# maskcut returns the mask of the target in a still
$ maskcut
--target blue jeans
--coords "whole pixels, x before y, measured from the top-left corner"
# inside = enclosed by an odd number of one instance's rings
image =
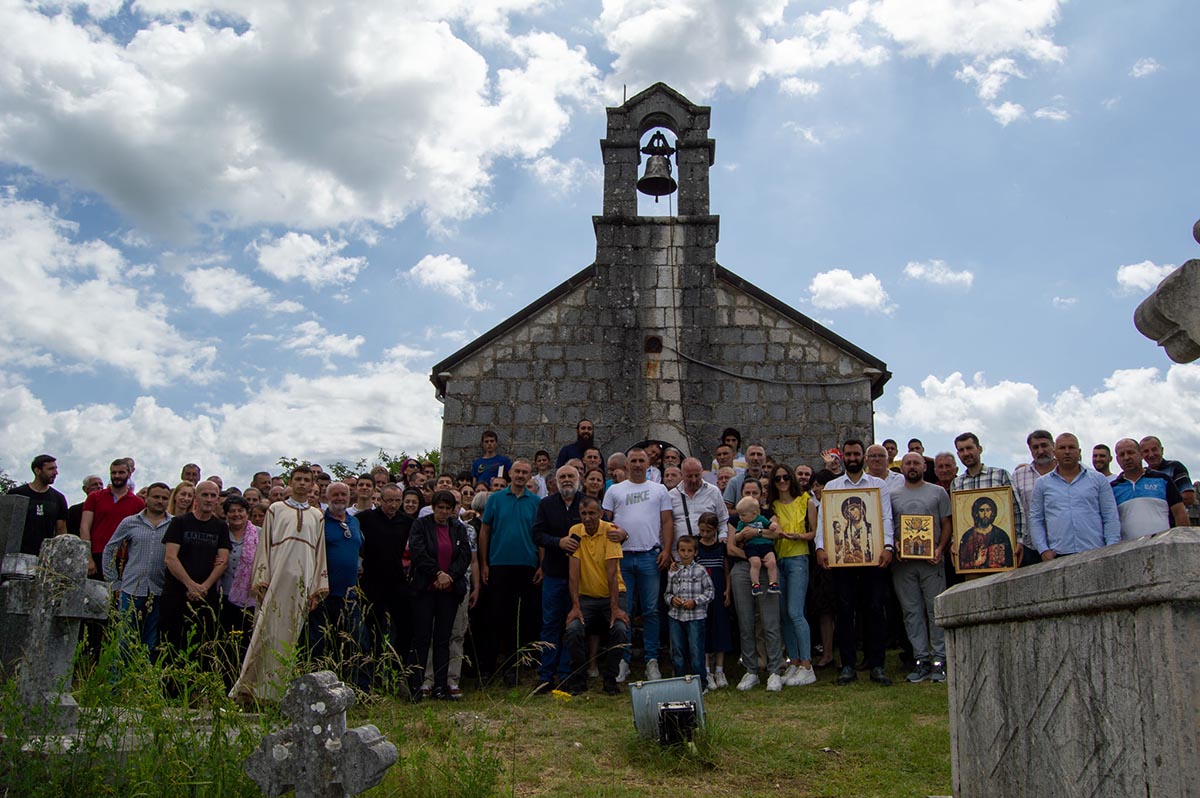
[[[132,631],[137,633],[143,645],[147,647],[152,662],[155,657],[158,638],[158,625],[159,605],[158,596],[135,596],[121,591],[118,601],[118,608],[122,618],[126,618],[132,626]],[[122,649],[126,644],[124,634],[122,638]],[[150,608],[147,613],[147,604]]]
[[[631,621],[639,612],[643,619],[643,642],[646,660],[657,660],[660,641],[659,604],[660,572],[657,565],[658,548],[643,552],[626,552],[620,562],[621,575],[626,589],[624,610],[629,614]],[[623,656],[628,663],[632,659],[628,648]]]
[[[540,639],[543,644],[538,671],[539,681],[546,682],[565,681],[571,673],[571,661],[563,645],[563,636],[566,618],[571,608],[571,603],[568,578],[562,577],[544,576],[542,583],[542,625]]]
[[[782,558],[778,559],[778,570],[783,601],[781,602],[783,635],[786,652],[789,658],[804,661],[811,659],[811,645],[810,628],[805,615],[805,603],[809,578],[809,557],[805,555]]]
[[[671,645],[675,677],[689,674],[700,675],[703,689],[709,687],[705,682],[705,647],[706,625],[705,619],[682,621],[670,617],[669,622]]]

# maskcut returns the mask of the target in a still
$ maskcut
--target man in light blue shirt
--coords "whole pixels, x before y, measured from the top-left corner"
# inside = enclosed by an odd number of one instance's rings
[[[1056,468],[1036,480],[1030,501],[1029,511],[1032,539],[1044,562],[1060,555],[1072,554],[1121,542],[1121,530],[1117,505],[1107,479],[1096,471],[1080,466],[1081,454],[1078,438],[1070,433],[1062,433],[1055,441]]]

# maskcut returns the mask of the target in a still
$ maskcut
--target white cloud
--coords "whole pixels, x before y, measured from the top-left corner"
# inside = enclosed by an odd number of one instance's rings
[[[574,107],[595,102],[598,73],[584,53],[553,33],[508,34],[509,15],[533,12],[547,3],[537,1],[376,3],[369,0],[346,0],[335,7],[321,3],[147,0],[137,4],[135,18],[143,27],[130,37],[126,25],[103,27],[80,13],[20,2],[0,5],[0,29],[5,31],[5,67],[0,83],[0,158],[103,196],[148,232],[184,236],[197,225],[242,227],[271,223],[304,230],[337,227],[363,220],[388,226],[419,210],[432,228],[485,211],[492,162],[499,157],[531,158],[547,150],[565,131]],[[105,15],[115,2],[92,6],[94,14]],[[506,68],[490,70],[488,58]]]
[[[573,192],[584,186],[593,187],[600,185],[602,181],[602,173],[600,169],[578,158],[572,158],[565,162],[551,156],[545,155],[527,163],[526,167],[536,178],[541,183],[557,196],[564,196]]]
[[[779,86],[781,91],[789,96],[802,97],[808,97],[813,96],[820,92],[821,88],[820,84],[814,81],[795,77],[781,79]]]
[[[1006,127],[1011,123],[1020,119],[1025,116],[1025,110],[1022,105],[1009,101],[996,105],[988,105],[987,109],[999,124]]]
[[[255,470],[278,470],[277,459],[286,455],[324,463],[372,458],[378,450],[418,452],[440,445],[441,410],[425,372],[411,369],[402,358],[385,358],[346,374],[314,378],[288,373],[248,385],[245,399],[182,414],[149,396],[138,396],[129,407],[84,402],[64,410],[50,410],[22,383],[0,373],[0,465],[11,473],[21,473],[33,456],[46,450],[58,458],[61,471],[58,486],[72,502],[79,500],[78,485],[85,473],[102,472],[113,458],[127,455],[136,458],[140,485],[159,479],[174,483],[184,462],[199,462],[206,474],[219,473],[227,483],[245,487]]]
[[[1013,58],[995,58],[989,62],[979,58],[976,64],[964,64],[960,70],[955,73],[955,77],[963,82],[975,84],[977,95],[981,100],[990,101],[995,99],[1011,77],[1026,78]]]
[[[259,267],[281,281],[301,280],[315,289],[330,285],[344,286],[354,281],[359,273],[367,264],[365,257],[346,257],[338,254],[348,245],[345,240],[334,240],[327,234],[322,242],[307,233],[289,232],[277,239],[255,242],[249,248],[256,252]]]
[[[304,311],[304,306],[292,300],[278,300],[267,290],[257,285],[247,276],[230,267],[195,268],[183,274],[183,286],[190,295],[193,305],[219,315],[227,315],[248,308],[262,308],[270,312],[294,313]]]
[[[783,123],[783,128],[797,135],[805,141],[813,145],[819,146],[823,143],[812,127],[805,127],[795,122],[788,121]]]
[[[1116,370],[1091,394],[1073,386],[1043,401],[1035,385],[1008,380],[992,385],[979,373],[968,383],[958,371],[942,379],[930,374],[917,387],[899,386],[895,412],[876,412],[876,435],[905,439],[914,435],[922,438],[928,452],[953,450],[953,437],[964,431],[975,431],[984,446],[984,461],[1008,468],[1029,460],[1024,438],[1032,429],[1045,428],[1056,434],[1068,431],[1077,434],[1088,452],[1094,443],[1104,442],[1111,446],[1121,437],[1140,438],[1151,433],[1161,436],[1170,458],[1200,463],[1200,430],[1193,421],[1200,416],[1200,364],[1171,365],[1164,377],[1157,368]]]
[[[1175,270],[1176,266],[1171,264],[1156,265],[1150,259],[1138,263],[1120,266],[1116,273],[1116,280],[1122,292],[1128,294],[1149,292],[1156,288],[1165,277]]]
[[[1107,98],[1100,103],[1105,110],[1112,111],[1116,109],[1120,104],[1121,98],[1119,96],[1115,97]]]
[[[12,312],[0,314],[0,362],[33,364],[69,369],[127,373],[145,388],[180,381],[207,381],[217,353],[211,344],[189,340],[167,320],[168,310],[160,297],[144,287],[142,279],[154,273],[151,267],[130,265],[118,250],[98,239],[77,240],[78,226],[59,217],[55,209],[37,202],[17,199],[10,195],[0,197],[0,290]]]
[[[1142,78],[1153,74],[1161,70],[1161,64],[1151,57],[1148,57],[1137,60],[1129,73],[1133,78]]]
[[[1055,308],[1064,309],[1069,308],[1077,304],[1079,300],[1075,297],[1054,296],[1052,299],[1052,304]]]
[[[320,358],[328,369],[336,368],[336,362],[355,358],[361,345],[366,341],[361,335],[351,337],[344,334],[332,334],[316,321],[311,320],[295,325],[291,334],[283,341],[282,348],[296,352],[301,355]]]
[[[475,271],[456,256],[443,255],[427,255],[404,274],[419,285],[445,294],[464,303],[473,310],[483,310],[490,306],[478,298],[478,285]]]
[[[1061,0],[881,0],[871,7],[871,18],[901,45],[905,54],[929,58],[934,61],[949,56],[993,56],[1005,53],[1017,53],[1037,61],[1059,62],[1065,57],[1065,48],[1055,45],[1051,33],[1058,20]]]
[[[938,285],[961,287],[969,289],[973,285],[974,274],[968,270],[953,271],[943,260],[936,259],[926,262],[908,262],[904,269],[904,273],[907,277],[932,283]]]
[[[845,269],[834,269],[815,275],[809,285],[810,299],[813,306],[822,310],[836,310],[853,308],[890,313],[894,307],[889,304],[889,298],[880,281],[874,274],[869,273],[857,278]]]
[[[1051,106],[1047,106],[1036,110],[1033,114],[1035,118],[1058,122],[1070,120],[1070,113],[1063,108]]]
[[[833,8],[813,13],[786,13],[788,4],[777,0],[744,0],[735,4],[712,0],[605,0],[597,25],[608,49],[616,55],[608,81],[609,93],[619,97],[623,83],[640,90],[656,81],[666,82],[694,100],[704,100],[722,87],[741,92],[767,80],[785,81],[829,66],[876,65],[887,59],[886,47],[866,42],[863,33],[870,6],[867,2],[852,2],[845,9]],[[781,83],[783,91],[807,90],[809,81]]]

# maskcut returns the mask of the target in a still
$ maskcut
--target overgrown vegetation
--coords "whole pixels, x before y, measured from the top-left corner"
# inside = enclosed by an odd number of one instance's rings
[[[338,460],[322,466],[335,479],[339,480],[351,475],[357,475],[368,472],[372,468],[381,465],[388,469],[390,473],[397,476],[401,475],[401,466],[404,460],[411,458],[419,460],[432,462],[437,470],[440,471],[440,449],[435,448],[416,455],[410,455],[404,452],[393,455],[381,449],[373,460],[368,462],[367,458],[361,458],[352,465]],[[287,472],[299,465],[311,465],[313,461],[289,457],[280,457],[276,463]]]

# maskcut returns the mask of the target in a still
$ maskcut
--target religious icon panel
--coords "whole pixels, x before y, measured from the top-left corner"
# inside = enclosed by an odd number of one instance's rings
[[[957,573],[989,573],[1007,571],[1016,568],[1015,552],[1017,543],[1013,523],[1013,494],[1010,486],[959,491],[952,492],[953,529],[952,554],[954,567]]]
[[[928,560],[933,558],[936,544],[934,530],[934,517],[930,515],[901,515],[895,520],[898,543],[896,548],[899,560]]]
[[[849,488],[824,491],[822,498],[823,538],[825,551],[830,567],[878,566],[883,551],[884,539],[880,492],[880,488]]]

